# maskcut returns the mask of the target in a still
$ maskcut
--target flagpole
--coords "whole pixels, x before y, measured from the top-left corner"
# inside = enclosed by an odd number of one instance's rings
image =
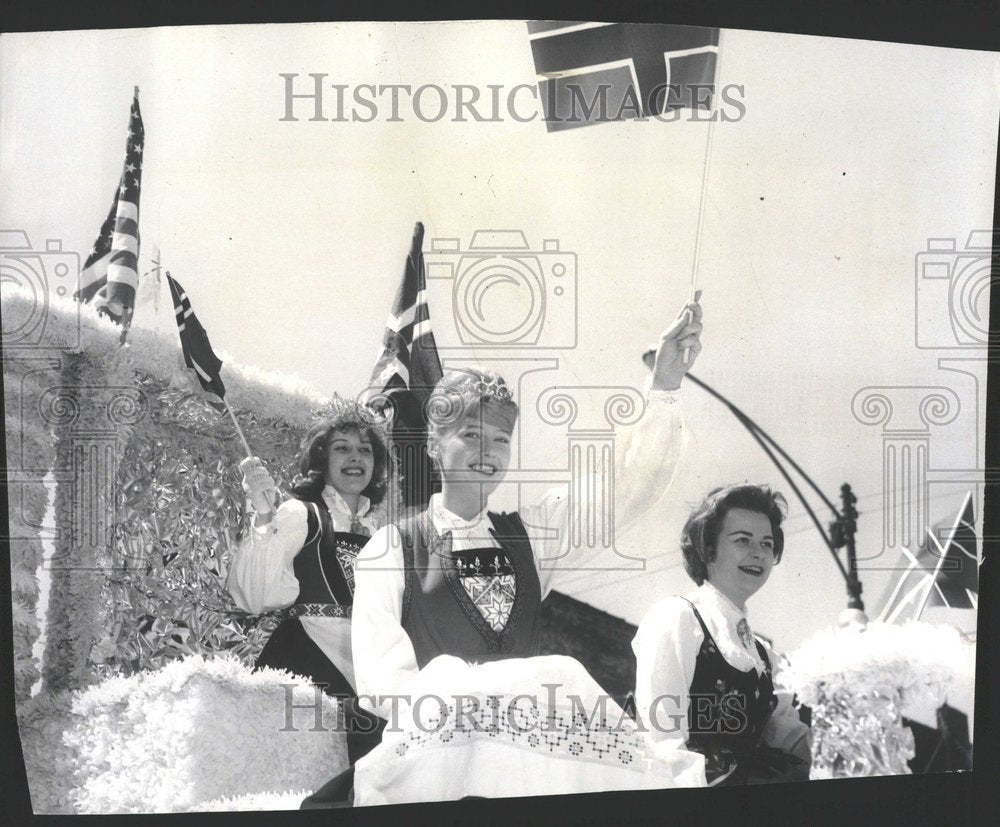
[[[126,346],[126,338],[130,328],[134,308],[127,306],[123,308],[122,324],[122,329],[119,341],[120,346]]]
[[[228,413],[231,418],[239,437],[242,442],[248,458],[252,458],[253,454],[242,430],[234,414],[234,413],[225,397],[222,397],[222,400]]]
[[[699,202],[699,210],[690,287],[690,302],[697,302],[700,296],[697,285],[698,273],[705,208],[708,179],[715,124],[717,120],[718,110],[717,101],[720,87],[723,31],[720,27],[717,46],[715,72],[715,82],[713,92],[713,105],[712,118],[707,129],[706,146],[703,164],[702,184]],[[682,363],[687,366],[690,361],[690,347],[683,350]],[[691,319],[689,312],[688,317],[689,324]]]
[[[914,616],[914,620],[920,619],[936,583],[936,580],[944,561],[953,542],[972,495],[971,489],[966,495],[958,512],[954,523],[948,537],[948,541],[940,548],[941,554],[935,568],[929,585],[918,610]],[[929,536],[937,543],[932,531],[928,529]]]

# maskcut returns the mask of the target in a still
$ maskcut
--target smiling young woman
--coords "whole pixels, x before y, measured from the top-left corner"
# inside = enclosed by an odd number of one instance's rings
[[[271,635],[257,659],[255,668],[272,667],[303,676],[343,702],[348,722],[357,724],[348,733],[348,753],[352,763],[377,742],[378,720],[357,708],[351,637],[356,559],[362,547],[385,520],[384,504],[394,467],[385,423],[362,405],[335,397],[332,417],[314,426],[303,441],[298,463],[300,473],[292,483],[291,497],[274,510],[268,499],[276,486],[266,473],[249,475],[243,484],[256,508],[253,524],[234,558],[226,585],[238,606],[254,615],[288,608],[288,613]]]
[[[572,545],[570,498],[564,485],[510,514],[489,512],[489,499],[508,471],[518,407],[505,380],[492,371],[466,369],[447,372],[428,399],[428,452],[441,472],[442,488],[424,511],[378,530],[358,559],[353,625],[353,655],[361,704],[392,722],[384,742],[357,766],[357,787],[360,804],[588,791],[635,781],[631,752],[607,745],[594,760],[578,758],[564,738],[562,757],[536,736],[502,762],[503,772],[475,771],[475,758],[518,737],[516,732],[470,733],[450,718],[431,744],[407,717],[422,697],[448,697],[458,683],[492,690],[499,670],[509,686],[532,687],[544,696],[545,680],[567,674],[566,658],[539,657],[542,601],[548,592],[588,568],[607,568],[606,547]],[[701,306],[689,302],[662,336],[654,362],[652,381],[643,416],[616,441],[615,484],[616,530],[622,531],[662,495],[673,477],[686,435],[677,388],[700,350]],[[696,783],[703,783],[699,756],[688,753],[689,762],[674,761],[655,782],[668,787],[693,766]],[[329,806],[344,787],[338,777],[302,806]],[[602,745],[618,733],[594,732],[588,743]],[[591,682],[582,666],[571,662]]]
[[[810,763],[808,728],[799,719],[787,696],[779,702],[772,679],[778,656],[753,635],[746,614],[746,602],[768,581],[773,567],[780,562],[785,544],[781,524],[788,507],[783,496],[767,487],[743,484],[713,490],[691,513],[681,534],[681,547],[685,569],[699,587],[692,595],[662,599],[644,616],[632,645],[637,659],[636,705],[652,741],[671,741],[705,755],[708,784],[732,784],[807,779]]]

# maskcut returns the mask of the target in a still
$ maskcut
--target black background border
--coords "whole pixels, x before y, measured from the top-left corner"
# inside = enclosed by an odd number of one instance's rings
[[[986,813],[997,806],[993,779],[1000,778],[1000,752],[996,748],[995,703],[1000,647],[997,641],[997,576],[992,560],[1000,534],[999,483],[987,484],[977,669],[975,729],[975,770],[970,773],[841,780],[766,787],[599,794],[449,803],[317,812],[215,814],[190,816],[84,816],[86,823],[133,823],[272,824],[278,819],[304,823],[381,823],[578,824],[631,823],[717,824],[789,823],[794,824],[986,824]],[[584,0],[570,4],[545,2],[439,2],[427,4],[265,2],[140,2],[104,1],[75,5],[46,2],[2,3],[0,26],[4,32],[119,28],[230,23],[285,23],[326,20],[564,19],[673,23],[887,41],[1000,52],[1000,5],[993,0],[874,0],[779,2],[698,1],[608,4]],[[0,681],[3,746],[0,805],[9,824],[75,822],[82,817],[32,817],[14,714],[12,670],[5,666]],[[997,373],[1000,351],[994,340],[988,379],[986,437],[987,466],[995,476],[1000,468],[1000,397]],[[11,614],[6,610],[0,623],[0,649],[5,664],[12,663]],[[995,339],[1000,323],[1000,290],[991,291],[991,330]],[[0,565],[0,593],[9,594],[10,565]],[[994,227],[1000,229],[1000,189],[996,187]],[[6,495],[0,499],[0,520],[7,521]],[[1000,278],[994,249],[994,280]]]

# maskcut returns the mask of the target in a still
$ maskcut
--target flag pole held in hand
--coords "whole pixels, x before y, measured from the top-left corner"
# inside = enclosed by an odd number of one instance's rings
[[[692,286],[691,299],[690,301],[695,303],[699,302],[703,291]],[[682,355],[682,364],[686,366],[690,364],[690,347],[684,347]],[[690,324],[693,319],[692,313],[689,309],[686,313],[686,324]]]
[[[227,401],[223,399],[223,403],[233,423],[237,433],[242,443],[247,456],[247,458],[253,458],[253,454],[249,445],[232,409]]]

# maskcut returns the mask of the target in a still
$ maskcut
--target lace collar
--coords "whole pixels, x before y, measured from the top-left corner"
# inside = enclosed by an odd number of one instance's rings
[[[369,523],[371,514],[368,519],[364,519],[371,509],[371,504],[368,498],[363,495],[359,496],[358,508],[355,515],[338,491],[332,486],[328,484],[323,487],[322,496],[331,513],[335,518],[335,523],[342,522],[351,523],[356,516],[360,522]]]
[[[446,532],[465,537],[482,539],[490,537],[488,530],[491,525],[487,516],[487,509],[485,509],[471,519],[467,520],[447,509],[443,504],[441,492],[432,495],[429,506],[432,521],[437,532],[442,535]]]
[[[745,611],[741,610],[715,587],[705,581],[689,598],[697,607],[708,629],[724,659],[735,668],[745,672],[753,667],[759,675],[765,671],[765,664],[758,652],[752,630],[749,625]]]

